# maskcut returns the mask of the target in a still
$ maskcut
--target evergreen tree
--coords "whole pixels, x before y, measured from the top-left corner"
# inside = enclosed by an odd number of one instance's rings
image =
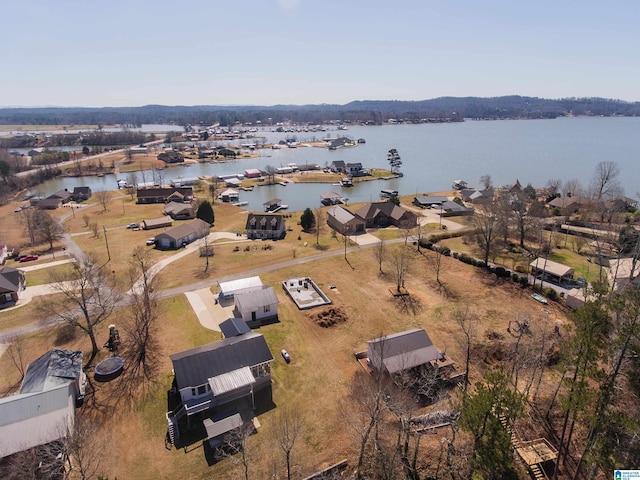
[[[196,215],[196,217],[205,221],[212,225],[214,222],[214,213],[213,208],[211,204],[208,200],[205,200],[200,203]]]
[[[310,208],[306,208],[303,213],[300,220],[300,224],[303,230],[304,231],[308,231],[314,227],[315,223],[315,216]]]

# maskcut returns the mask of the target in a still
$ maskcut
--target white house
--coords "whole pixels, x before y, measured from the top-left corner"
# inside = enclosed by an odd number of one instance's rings
[[[235,294],[234,299],[235,308],[233,313],[237,318],[241,318],[246,322],[249,327],[256,327],[277,321],[278,317],[278,300],[273,288],[269,286],[263,285],[257,288],[245,290]]]

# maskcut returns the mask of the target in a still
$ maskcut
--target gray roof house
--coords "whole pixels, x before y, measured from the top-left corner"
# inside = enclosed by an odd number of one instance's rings
[[[65,350],[51,350],[31,363],[26,372],[19,394],[0,399],[0,458],[20,452],[64,438],[73,426],[75,418],[75,408],[83,398],[86,378],[82,368],[82,352]]]
[[[390,374],[394,374],[436,361],[442,357],[442,353],[435,347],[424,329],[413,329],[410,330],[374,339],[367,342],[367,352],[371,367],[379,372],[386,372]]]
[[[169,215],[172,219],[177,220],[191,219],[195,217],[194,207],[189,203],[172,202],[165,205],[164,210],[165,215]]]
[[[448,201],[448,197],[444,196],[430,196],[418,196],[414,198],[413,203],[417,206],[423,208],[429,208],[435,205],[441,205],[445,202]]]
[[[10,267],[2,267],[0,270],[0,308],[2,308],[14,305],[19,299],[19,292],[25,287],[25,275],[24,271]]]
[[[179,394],[179,403],[176,408],[166,414],[169,430],[169,436],[173,444],[179,443],[180,430],[185,427],[181,420],[187,419],[186,429],[189,427],[189,418],[198,414],[198,418],[206,417],[203,423],[208,433],[210,443],[232,429],[235,421],[226,426],[230,429],[219,428],[220,422],[229,423],[218,416],[222,412],[228,412],[241,403],[248,403],[255,409],[255,392],[267,389],[271,385],[270,364],[274,359],[262,334],[250,332],[236,335],[186,351],[170,355],[175,376],[173,390]]]
[[[234,295],[234,302],[235,306],[234,311],[235,316],[244,320],[248,326],[252,328],[271,323],[277,322],[278,318],[278,299],[273,288],[265,285],[255,288],[246,290],[239,292]]]
[[[456,202],[452,201],[445,201],[439,206],[442,212],[442,216],[448,217],[451,216],[457,216],[472,215],[474,212],[474,210],[466,207]]]
[[[341,234],[351,235],[357,233],[365,232],[365,221],[361,218],[357,216],[347,209],[340,206],[334,206],[327,211],[327,223],[332,229]]]
[[[198,218],[196,218],[190,222],[177,226],[155,236],[156,244],[159,248],[179,248],[209,234],[211,226],[210,224]]]
[[[79,202],[88,200],[92,195],[92,189],[88,186],[80,186],[78,187],[74,187],[72,194],[72,200]]]
[[[417,218],[416,214],[397,205],[389,201],[375,202],[364,206],[353,212],[365,221],[367,227],[386,227],[392,225],[401,228],[413,228],[417,226]]]
[[[286,232],[285,227],[285,221],[283,215],[271,214],[259,214],[249,213],[247,219],[245,227],[247,236],[250,239],[271,239],[275,240],[284,238]]]

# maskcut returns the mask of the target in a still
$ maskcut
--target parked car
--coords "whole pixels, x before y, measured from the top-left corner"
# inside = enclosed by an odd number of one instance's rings
[[[139,224],[137,223],[131,223],[126,226],[127,229],[135,229],[140,228]]]
[[[291,359],[290,356],[287,351],[283,349],[282,351],[281,349],[281,354],[287,364],[290,363]]]
[[[154,245],[156,240],[155,237],[150,237],[152,238],[147,239],[146,244],[147,245]]]
[[[18,262],[24,262],[38,260],[39,256],[37,255],[26,255],[19,258]]]

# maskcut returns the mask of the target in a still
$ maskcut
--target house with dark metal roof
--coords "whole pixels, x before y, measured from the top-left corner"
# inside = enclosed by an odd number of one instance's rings
[[[215,425],[219,425],[216,414],[233,410],[235,405],[248,402],[251,408],[255,408],[255,394],[259,391],[267,391],[271,384],[270,365],[274,359],[262,334],[252,332],[247,332],[189,350],[171,355],[174,374],[173,390],[179,398],[179,403],[174,409],[166,414],[171,442],[175,445],[179,440],[181,430],[190,426],[191,418],[204,418],[211,420],[204,426],[218,437],[228,431],[220,431]],[[209,432],[209,440],[216,440]]]
[[[330,170],[335,173],[346,173],[345,168],[345,162],[342,160],[336,160],[331,162],[330,166]]]
[[[418,223],[416,214],[399,206],[392,202],[387,201],[376,202],[363,206],[353,213],[364,220],[368,228],[379,227],[395,226],[399,228],[412,228],[416,227]]]
[[[327,211],[327,223],[332,229],[341,234],[348,235],[365,232],[365,221],[361,218],[357,216],[347,209],[340,206],[334,206]]]
[[[161,203],[165,203],[173,201],[184,203],[191,203],[194,198],[193,189],[190,185],[185,187],[158,187],[138,189],[137,192],[137,204]]]
[[[59,440],[72,431],[75,417],[75,409],[80,403],[84,395],[86,377],[82,369],[82,352],[54,349],[41,356],[28,366],[19,394],[0,399],[0,458]]]
[[[272,214],[261,214],[249,213],[247,219],[245,226],[247,238],[252,239],[271,239],[276,240],[284,238],[286,231],[286,227],[284,218],[282,215]]]
[[[367,352],[370,366],[378,372],[386,372],[390,374],[394,374],[436,361],[443,355],[433,344],[425,330],[421,329],[410,330],[374,339],[367,342]]]
[[[475,212],[472,208],[468,208],[456,202],[446,200],[448,201],[443,202],[439,207],[441,211],[441,215],[445,217],[471,215]]]
[[[74,187],[71,197],[73,201],[80,202],[85,201],[91,198],[92,194],[92,189],[88,186],[81,186],[77,187]]]
[[[25,278],[25,271],[6,266],[1,268],[0,269],[0,309],[14,305],[19,299],[19,292],[24,289],[26,283]]]
[[[196,240],[204,237],[208,235],[210,231],[211,225],[205,221],[197,218],[190,222],[176,226],[160,234],[156,235],[156,245],[160,248],[179,248]]]
[[[69,202],[72,200],[72,193],[66,189],[62,189],[50,195],[44,199],[38,201],[36,205],[38,209],[56,209]]]
[[[421,208],[430,208],[436,205],[441,205],[445,202],[448,201],[448,197],[444,196],[418,196],[414,198],[413,203],[417,206]]]
[[[243,319],[249,327],[253,328],[278,321],[278,299],[273,288],[266,285],[262,285],[259,287],[238,292],[234,296],[234,316]]]

